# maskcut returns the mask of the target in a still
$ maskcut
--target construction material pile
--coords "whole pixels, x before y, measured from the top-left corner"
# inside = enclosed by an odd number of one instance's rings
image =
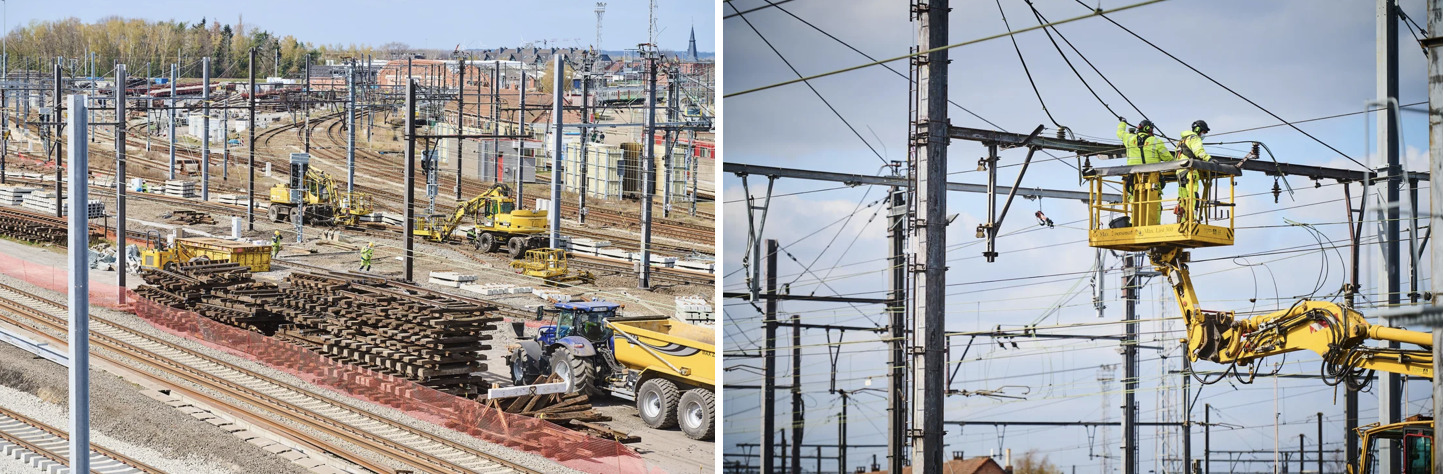
[[[281,338],[312,349],[334,359],[409,379],[426,386],[458,396],[475,396],[485,387],[485,380],[473,373],[487,371],[484,354],[500,317],[487,314],[496,308],[471,303],[443,294],[366,275],[298,273],[287,276],[282,298],[277,298],[271,308],[290,322],[276,334]]]
[[[272,301],[280,297],[282,293],[274,284],[254,281],[248,266],[235,263],[193,263],[173,266],[168,269],[146,269],[141,276],[148,285],[139,286],[136,291],[139,296],[170,307],[192,311],[219,322],[269,335],[273,334],[287,320],[269,309]]]
[[[160,216],[171,223],[191,225],[206,224],[214,225],[216,222],[210,214],[204,212],[187,210],[175,210],[170,213]]]
[[[68,233],[68,222],[66,218],[55,216],[53,210],[48,214],[44,214],[30,211],[11,208],[0,208],[0,236],[13,239],[34,243],[54,244],[63,246],[67,243]],[[90,231],[92,236],[99,235],[93,226]]]

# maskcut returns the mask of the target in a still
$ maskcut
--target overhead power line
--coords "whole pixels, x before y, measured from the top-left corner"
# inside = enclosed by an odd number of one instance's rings
[[[1060,25],[1109,13],[1113,13],[1162,2],[1167,0],[1148,0],[1142,2],[1108,10],[1100,10],[1093,13],[1048,24],[1025,28],[1015,31],[1011,31],[976,39],[919,51],[899,56],[871,62],[823,73],[785,81],[728,94],[724,94],[724,99],[753,93],[792,84],[866,68],[913,57],[923,56],[936,52],[975,44],[1039,29],[1049,26]]]

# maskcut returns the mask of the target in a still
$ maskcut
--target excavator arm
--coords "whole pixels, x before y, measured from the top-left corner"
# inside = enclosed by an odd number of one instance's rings
[[[492,199],[507,198],[510,192],[508,185],[498,182],[486,191],[467,201],[459,202],[453,214],[447,219],[439,230],[441,235],[448,236],[459,226],[468,215],[474,215],[485,207]]]
[[[1190,361],[1205,360],[1223,364],[1247,365],[1269,356],[1304,350],[1311,351],[1324,358],[1324,377],[1338,380],[1368,369],[1428,378],[1433,378],[1432,334],[1371,324],[1359,313],[1332,302],[1301,300],[1285,310],[1237,320],[1233,312],[1208,311],[1201,308],[1188,271],[1186,252],[1179,248],[1152,249],[1149,254],[1154,265],[1169,281],[1187,326],[1188,357]],[[1364,346],[1368,340],[1398,342],[1418,346],[1423,349],[1396,349]]]

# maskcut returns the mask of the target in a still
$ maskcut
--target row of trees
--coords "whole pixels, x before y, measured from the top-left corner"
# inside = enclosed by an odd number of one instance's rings
[[[388,54],[409,49],[403,44],[390,43],[379,49],[364,45],[317,45],[299,40],[291,35],[279,36],[260,29],[247,29],[239,18],[234,26],[206,19],[194,24],[177,21],[151,21],[111,16],[89,24],[74,18],[55,21],[35,21],[12,30],[5,37],[12,70],[22,68],[27,60],[34,64],[50,64],[56,57],[81,58],[93,55],[98,75],[111,69],[110,65],[118,62],[127,64],[132,75],[167,75],[171,63],[180,64],[182,77],[200,76],[200,57],[212,57],[212,76],[246,78],[250,48],[257,49],[257,77],[264,77],[278,72],[283,75],[299,74],[309,56],[313,64],[325,57],[333,58]]]

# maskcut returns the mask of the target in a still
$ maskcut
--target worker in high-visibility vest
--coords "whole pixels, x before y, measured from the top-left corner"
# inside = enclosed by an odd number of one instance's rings
[[[275,230],[271,241],[272,251],[272,258],[276,258],[281,250],[281,242],[282,238],[280,230]]]
[[[360,251],[361,261],[361,265],[358,271],[371,271],[371,263],[374,251],[374,242],[370,242]]]
[[[1174,213],[1179,216],[1180,222],[1197,220],[1196,214],[1199,210],[1197,204],[1202,197],[1199,188],[1200,175],[1197,170],[1186,169],[1177,171],[1179,183],[1179,204]],[[1207,161],[1211,161],[1211,157],[1204,148],[1202,142],[1202,137],[1209,132],[1209,128],[1204,120],[1196,120],[1191,124],[1191,129],[1182,133],[1178,145],[1178,159],[1185,159]]]
[[[1130,134],[1126,120],[1119,116],[1120,120],[1117,129],[1117,136],[1123,141],[1128,164],[1135,165],[1150,164],[1173,160],[1163,140],[1153,135],[1157,127],[1149,120],[1142,120]],[[1159,173],[1143,173],[1137,177],[1129,176],[1125,184],[1133,215],[1131,226],[1155,225],[1159,223],[1161,212],[1160,196],[1162,188]]]

